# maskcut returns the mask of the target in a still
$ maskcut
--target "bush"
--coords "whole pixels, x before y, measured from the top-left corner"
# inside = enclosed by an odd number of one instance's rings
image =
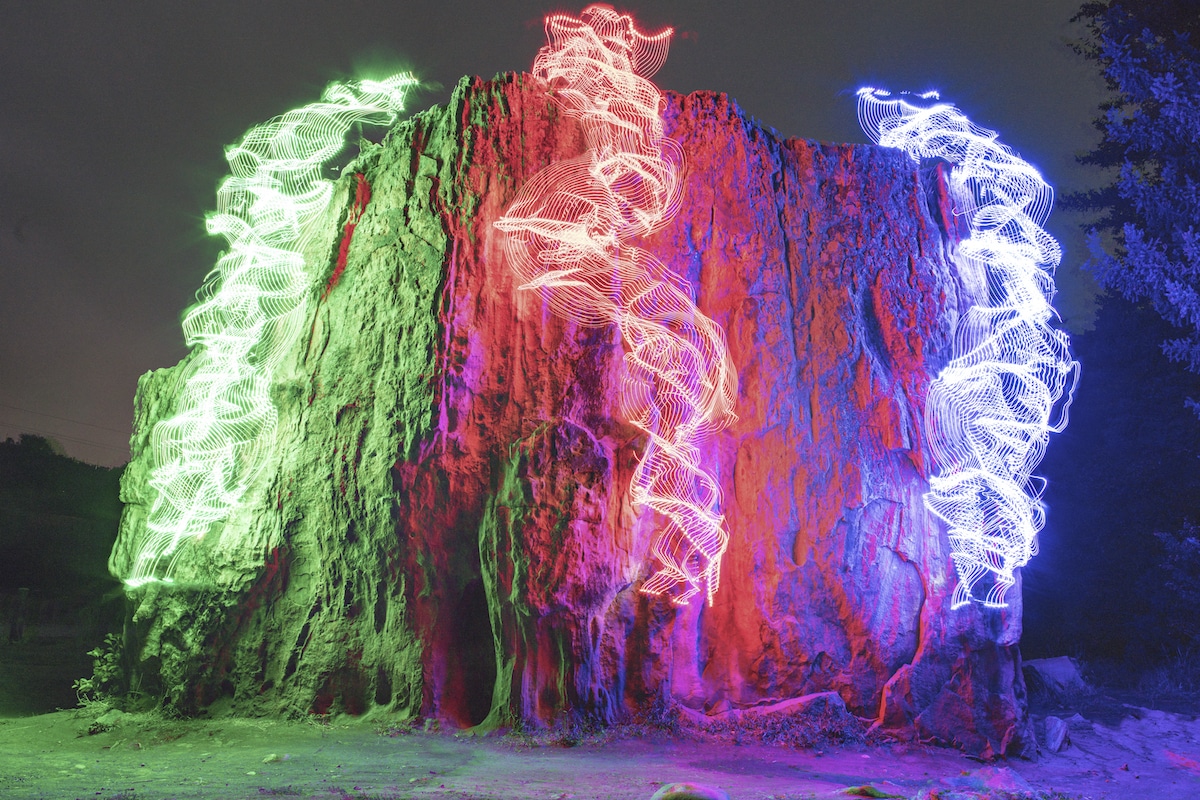
[[[1164,553],[1159,564],[1157,587],[1152,597],[1152,605],[1164,632],[1177,642],[1179,649],[1189,649],[1196,645],[1200,632],[1200,527],[1189,520],[1177,531],[1154,533]]]

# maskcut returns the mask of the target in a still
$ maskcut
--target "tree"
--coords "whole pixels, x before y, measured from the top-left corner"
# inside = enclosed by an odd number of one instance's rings
[[[1072,337],[1072,351],[1084,366],[1066,430],[1055,438],[1038,470],[1046,479],[1047,524],[1039,537],[1042,552],[1022,569],[1024,604],[1022,654],[1032,658],[1072,654],[1145,668],[1190,639],[1180,639],[1171,614],[1186,615],[1174,587],[1187,585],[1177,576],[1194,564],[1199,566],[1191,581],[1200,587],[1200,562],[1171,555],[1168,541],[1154,532],[1175,531],[1187,535],[1186,519],[1200,517],[1200,475],[1195,458],[1200,451],[1200,425],[1178,399],[1189,395],[1200,399],[1200,375],[1170,367],[1166,358],[1155,350],[1156,344],[1172,334],[1171,326],[1150,309],[1113,294],[1104,299],[1092,330]]]
[[[1069,199],[1074,207],[1103,212],[1093,233],[1091,266],[1102,286],[1118,291],[1131,300],[1146,301],[1181,334],[1162,343],[1164,354],[1200,374],[1200,206],[1200,0],[1115,0],[1086,3],[1077,18],[1087,22],[1091,37],[1078,50],[1099,64],[1113,96],[1096,123],[1103,135],[1101,144],[1082,162],[1117,170],[1116,179],[1105,188],[1076,194]],[[1200,403],[1190,398],[1187,404],[1200,415]],[[1111,234],[1108,250],[1103,247],[1101,233]]]

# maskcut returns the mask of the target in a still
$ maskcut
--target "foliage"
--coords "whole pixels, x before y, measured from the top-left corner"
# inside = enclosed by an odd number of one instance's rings
[[[679,707],[664,695],[660,694],[637,715],[634,724],[643,726],[648,730],[674,736],[682,735],[681,716]]]
[[[377,726],[375,730],[378,735],[390,738],[395,738],[409,735],[414,733],[416,729],[416,720],[412,719],[408,719],[396,722],[386,722]]]
[[[116,536],[122,507],[119,497],[120,468],[109,468],[87,464],[57,453],[53,441],[23,433],[18,440],[0,440],[0,592],[11,592],[26,586],[36,595],[55,597],[71,606],[95,602],[95,598],[116,586],[105,566]]]
[[[1092,237],[1091,267],[1102,285],[1132,300],[1145,300],[1183,335],[1166,340],[1161,347],[1168,357],[1200,373],[1200,234],[1195,225],[1200,216],[1200,82],[1200,0],[1165,0],[1151,4],[1135,0],[1086,3],[1077,18],[1087,22],[1091,37],[1078,51],[1099,64],[1113,97],[1096,123],[1103,136],[1100,146],[1082,161],[1116,171],[1115,180],[1105,188],[1076,194],[1069,200],[1075,207],[1104,212]],[[1112,235],[1110,251],[1101,246],[1101,232]],[[1196,400],[1187,401],[1200,414]]]
[[[111,698],[125,693],[125,674],[121,663],[122,637],[113,633],[107,633],[103,645],[87,652],[94,659],[93,675],[89,678],[79,678],[73,684],[81,705],[86,707],[95,704],[108,705]]]
[[[1186,519],[1183,526],[1177,530],[1154,533],[1163,551],[1159,575],[1160,587],[1155,596],[1158,605],[1159,617],[1166,633],[1175,641],[1194,644],[1200,634],[1200,525]]]
[[[1173,368],[1155,345],[1172,334],[1170,326],[1152,311],[1115,295],[1104,298],[1093,331],[1073,337],[1073,348],[1083,367],[1069,427],[1055,439],[1040,467],[1048,482],[1043,497],[1048,507],[1047,524],[1040,537],[1041,553],[1022,570],[1023,618],[1022,654],[1028,658],[1078,655],[1090,662],[1110,660],[1136,670],[1148,668],[1179,642],[1155,621],[1156,608],[1170,613],[1170,598],[1163,594],[1162,549],[1152,533],[1179,529],[1187,517],[1196,517],[1200,483],[1196,457],[1200,450],[1200,424],[1178,400],[1186,395],[1200,398],[1200,375]],[[1128,591],[1113,591],[1116,564],[1128,582]]]
[[[1181,648],[1161,663],[1145,671],[1137,677],[1136,691],[1145,697],[1148,704],[1156,708],[1194,707],[1197,699],[1200,699],[1200,654],[1195,650]]]
[[[574,710],[565,710],[552,724],[544,728],[528,720],[520,718],[512,719],[506,732],[508,739],[520,746],[536,748],[554,746],[570,748],[585,744],[599,744],[620,736],[630,734],[629,726],[610,726],[594,715]]]

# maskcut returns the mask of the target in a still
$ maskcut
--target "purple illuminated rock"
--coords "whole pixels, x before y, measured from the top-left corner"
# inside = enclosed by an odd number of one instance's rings
[[[878,147],[785,140],[750,120],[723,94],[668,95],[665,130],[687,153],[682,208],[666,228],[641,244],[696,287],[697,306],[724,327],[740,381],[736,424],[707,443],[702,454],[720,478],[731,539],[715,604],[679,608],[636,591],[653,568],[648,551],[655,522],[630,504],[628,482],[646,441],[618,412],[623,352],[615,329],[578,327],[549,313],[536,294],[517,290],[493,225],[524,182],[548,164],[585,151],[578,126],[557,114],[543,85],[525,75],[461,82],[449,103],[404,122],[353,166],[371,184],[371,202],[357,227],[335,290],[318,300],[334,266],[342,220],[331,217],[330,263],[316,276],[306,333],[276,387],[281,420],[276,462],[230,527],[260,543],[263,556],[252,564],[205,556],[219,566],[220,588],[140,591],[128,639],[143,688],[184,710],[229,709],[239,713],[336,712],[436,717],[460,725],[551,724],[568,711],[611,722],[672,702],[706,715],[835,691],[850,711],[905,735],[948,742],[978,754],[1016,753],[1032,744],[1019,665],[1020,592],[1008,611],[948,607],[954,580],[945,533],[923,508],[930,466],[921,422],[928,382],[946,360],[959,287],[946,253],[954,237],[940,172]],[[127,517],[113,560],[118,570],[152,496],[146,484],[148,429],[171,408],[174,370],[149,374],[139,387],[137,454],[123,481]],[[356,185],[348,176],[342,183],[343,216]]]

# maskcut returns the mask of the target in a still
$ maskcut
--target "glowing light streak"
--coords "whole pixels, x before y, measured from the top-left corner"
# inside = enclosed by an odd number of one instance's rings
[[[198,293],[199,303],[184,316],[185,339],[194,351],[175,415],[155,426],[151,441],[153,465],[149,484],[156,493],[126,586],[132,588],[156,581],[171,582],[184,543],[204,536],[236,507],[269,453],[278,414],[268,394],[276,367],[295,339],[316,279],[305,253],[314,243],[332,196],[334,183],[322,176],[322,167],[343,149],[346,133],[357,123],[390,124],[404,107],[405,93],[417,83],[411,75],[402,74],[383,80],[330,85],[320,101],[286,113],[248,131],[241,142],[225,153],[232,172],[218,189],[218,211],[207,220],[209,233],[224,236],[230,245]]]
[[[728,541],[716,477],[701,466],[698,445],[703,438],[732,421],[737,382],[721,328],[696,308],[692,287],[651,255],[629,242],[662,228],[678,208],[683,153],[663,132],[661,93],[649,79],[665,61],[671,28],[649,37],[637,31],[633,19],[602,5],[586,7],[579,19],[559,14],[546,18],[548,42],[535,61],[534,72],[547,81],[562,112],[581,123],[589,149],[583,156],[551,165],[529,180],[496,226],[507,233],[505,245],[508,262],[529,291],[537,291],[553,311],[584,326],[618,325],[625,344],[626,377],[620,405],[628,420],[649,435],[649,443],[630,485],[632,501],[663,518],[651,549],[660,566],[641,588],[644,593],[668,595],[682,605],[704,588],[710,603],[719,586],[720,563]]]
[[[996,140],[997,133],[977,127],[951,104],[916,105],[874,88],[859,90],[859,118],[864,130],[881,145],[903,149],[914,159],[935,158],[950,161],[949,191],[971,231],[952,254],[971,305],[957,320],[951,360],[931,384],[924,414],[931,452],[941,472],[931,478],[926,507],[947,524],[953,559],[959,579],[952,598],[953,609],[975,600],[973,589],[981,579],[992,578],[982,604],[1002,608],[1006,591],[1015,583],[1013,572],[1036,553],[1036,535],[1045,522],[1040,480],[1031,474],[1043,456],[1049,433],[1062,431],[1078,375],[1078,364],[1070,358],[1068,335],[1051,327],[1054,271],[1062,257],[1059,245],[1041,226],[1050,211],[1053,193],[1036,169]],[[920,100],[936,101],[937,93],[926,93]],[[1059,405],[1058,420],[1050,421]]]

